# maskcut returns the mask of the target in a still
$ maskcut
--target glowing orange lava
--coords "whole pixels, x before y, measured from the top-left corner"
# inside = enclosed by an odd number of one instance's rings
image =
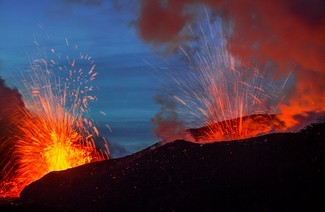
[[[266,134],[270,132],[275,129],[280,129],[284,127],[284,123],[278,119],[275,115],[262,114],[260,115],[252,115],[224,121],[212,124],[208,124],[207,126],[197,129],[192,129],[190,131],[196,142],[209,142],[222,141],[237,140],[254,137],[262,134]]]
[[[88,119],[87,115],[88,109],[88,101],[96,98],[90,95],[93,88],[90,83],[95,77],[94,66],[92,63],[89,69],[83,70],[86,67],[77,67],[76,60],[68,61],[67,65],[63,66],[55,66],[58,62],[42,60],[36,59],[32,65],[32,72],[25,81],[26,90],[25,99],[26,108],[22,107],[17,116],[12,118],[15,122],[14,136],[3,142],[9,142],[11,145],[8,155],[10,158],[5,167],[2,174],[2,181],[0,184],[0,197],[18,197],[22,189],[27,185],[52,171],[64,170],[91,162],[109,159],[109,153],[107,143],[104,150],[97,150],[95,143],[95,137],[99,138],[98,130],[92,121]],[[56,74],[57,69],[61,71],[67,70],[69,74],[65,79]],[[80,59],[88,61],[90,57],[86,56],[80,55]]]

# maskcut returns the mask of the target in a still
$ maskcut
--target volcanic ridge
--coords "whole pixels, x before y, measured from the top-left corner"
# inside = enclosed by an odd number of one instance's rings
[[[1,210],[22,210],[31,209],[35,210],[70,211],[123,211],[128,210],[139,211],[248,211],[323,211],[325,194],[324,181],[322,176],[325,151],[323,140],[325,127],[325,123],[312,125],[297,133],[282,133],[270,134],[242,140],[201,144],[179,140],[162,145],[159,143],[142,151],[126,157],[88,164],[63,171],[51,172],[39,180],[30,184],[22,191],[19,199],[9,205],[4,204],[0,205]]]

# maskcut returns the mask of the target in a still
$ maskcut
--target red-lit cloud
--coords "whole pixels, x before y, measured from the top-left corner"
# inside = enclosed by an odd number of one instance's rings
[[[203,4],[209,7],[217,14],[221,17],[224,23],[233,23],[233,32],[229,35],[227,45],[232,54],[247,62],[253,60],[257,61],[261,64],[267,61],[274,61],[279,67],[279,76],[285,76],[294,68],[294,75],[296,82],[294,93],[288,95],[289,101],[280,106],[283,116],[287,121],[287,126],[293,126],[297,123],[296,115],[307,116],[310,112],[317,113],[325,113],[325,107],[325,1],[319,0],[276,0],[272,1],[262,0],[170,0],[163,1],[157,0],[143,0],[138,21],[139,34],[145,41],[154,43],[167,44],[180,39],[180,34],[183,28],[195,18],[195,14],[187,15],[186,10],[187,6],[194,6],[197,4]]]

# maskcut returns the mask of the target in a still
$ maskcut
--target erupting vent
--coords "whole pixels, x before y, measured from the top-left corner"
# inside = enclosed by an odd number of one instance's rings
[[[78,59],[62,58],[60,53],[56,54],[54,49],[51,49],[54,59],[36,59],[32,64],[32,71],[24,81],[26,91],[24,97],[26,107],[21,106],[20,111],[13,115],[12,120],[12,126],[13,136],[1,142],[8,144],[2,148],[7,148],[6,163],[1,177],[0,192],[0,197],[17,197],[23,188],[30,183],[40,178],[51,171],[63,170],[95,161],[105,160],[109,158],[108,143],[104,142],[105,150],[97,150],[95,143],[95,138],[100,139],[98,130],[94,124],[88,117],[89,106],[88,103],[96,98],[91,95],[93,88],[92,82],[97,74],[94,72],[95,66],[94,61],[87,55],[80,54]]]

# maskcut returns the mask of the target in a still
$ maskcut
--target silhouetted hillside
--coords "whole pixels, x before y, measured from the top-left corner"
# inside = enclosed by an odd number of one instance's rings
[[[314,125],[299,133],[272,134],[240,141],[224,142],[205,144],[196,144],[183,141],[177,141],[153,148],[149,148],[133,155],[122,158],[90,164],[64,171],[50,173],[25,188],[22,193],[19,201],[20,207],[28,205],[41,208],[42,205],[52,209],[75,211],[214,211],[324,211],[324,189],[323,164],[325,152],[323,139],[324,135],[325,124]],[[5,206],[9,209],[18,208],[13,206]]]

